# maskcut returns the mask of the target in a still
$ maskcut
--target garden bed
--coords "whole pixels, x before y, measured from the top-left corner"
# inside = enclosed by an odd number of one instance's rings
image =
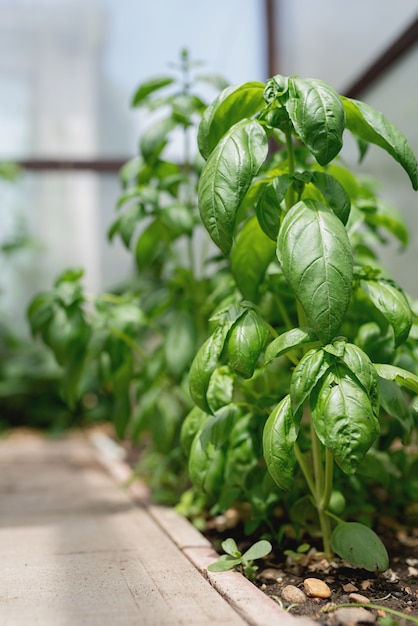
[[[151,504],[146,486],[139,481],[130,482],[133,467],[124,460],[125,452],[113,440],[102,433],[95,433],[92,439],[102,462],[121,485],[127,486],[132,497],[142,503],[147,500],[152,513],[177,545],[220,593],[247,618],[250,624],[271,623],[272,616],[281,619],[281,624],[300,624],[308,619],[325,626],[331,625],[361,623],[379,623],[385,626],[405,625],[418,622],[418,529],[408,531],[392,519],[383,520],[379,532],[389,552],[392,567],[383,574],[375,574],[359,568],[353,568],[339,559],[329,563],[313,548],[306,553],[287,555],[272,553],[261,563],[257,579],[253,584],[237,572],[233,571],[215,574],[207,571],[207,566],[217,558],[215,550],[228,534],[211,530],[206,537],[199,533],[194,526],[171,509]],[[306,594],[304,580],[313,578],[325,582],[331,592],[328,599]],[[289,586],[303,592],[303,602],[295,602],[288,596]],[[250,543],[246,537],[236,537],[236,531],[229,531],[229,535],[233,534],[243,551]],[[361,602],[368,602],[381,608],[366,609]],[[397,616],[394,611],[404,616]]]

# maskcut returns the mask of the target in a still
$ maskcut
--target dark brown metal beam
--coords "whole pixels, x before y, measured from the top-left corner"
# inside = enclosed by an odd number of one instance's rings
[[[29,159],[15,159],[13,162],[24,170],[39,171],[89,171],[107,173],[105,172],[117,173],[120,169],[131,157],[126,158],[110,159],[98,159],[94,160],[86,159],[47,159],[43,158]]]
[[[266,78],[270,78],[279,73],[280,69],[277,35],[277,17],[280,10],[279,4],[279,0],[265,0],[264,4],[266,44],[266,66],[267,74]]]
[[[361,74],[358,79],[353,82],[343,93],[348,97],[355,98],[363,92],[366,88],[370,87],[373,82],[382,76],[384,72],[388,70],[392,65],[415,45],[418,41],[418,16],[397,39]]]

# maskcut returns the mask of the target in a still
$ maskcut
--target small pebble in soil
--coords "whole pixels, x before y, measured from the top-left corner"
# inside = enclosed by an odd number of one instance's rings
[[[266,568],[258,574],[258,579],[263,582],[270,584],[278,583],[283,582],[284,572],[278,569],[272,568]]]
[[[347,608],[343,607],[336,610],[332,615],[333,622],[343,626],[354,626],[360,623],[374,623],[377,617],[366,609],[361,607]]]
[[[360,590],[355,586],[355,585],[351,583],[348,583],[343,585],[343,590],[347,593],[356,592]]]
[[[282,599],[286,602],[292,603],[296,603],[298,604],[306,602],[307,599],[305,594],[302,590],[297,587],[293,585],[287,585],[281,590],[281,595]]]
[[[350,602],[361,604],[365,604],[370,603],[370,599],[358,593],[351,593],[350,592],[349,597]]]
[[[319,579],[315,578],[308,578],[304,580],[304,584],[305,590],[308,596],[312,597],[321,598],[329,598],[332,592],[328,585],[323,581]]]

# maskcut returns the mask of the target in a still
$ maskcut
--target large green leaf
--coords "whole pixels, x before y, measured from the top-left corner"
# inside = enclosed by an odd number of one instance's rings
[[[374,364],[375,367],[379,376],[384,379],[394,381],[409,390],[418,395],[418,377],[414,374],[399,367],[387,364]]]
[[[269,330],[266,324],[256,310],[252,309],[248,309],[246,313],[239,318],[230,331],[227,342],[227,351],[230,367],[237,373],[245,378],[250,378],[253,374],[262,350],[267,340],[269,334]]]
[[[378,417],[380,408],[378,382],[378,374],[372,362],[367,354],[355,344],[348,343],[345,338],[338,338],[332,343],[323,347],[324,351],[334,356],[346,366],[364,389],[368,395],[375,415]]]
[[[167,144],[169,139],[168,135],[176,126],[176,122],[170,118],[159,120],[145,130],[141,137],[140,146],[141,152],[146,162],[154,164]]]
[[[323,341],[330,341],[337,334],[346,312],[351,298],[353,265],[351,246],[345,229],[339,218],[328,208],[313,199],[299,202],[291,208],[284,218],[279,234],[277,248],[277,255],[286,278],[303,308],[309,324]]]
[[[412,314],[410,306],[407,299],[401,290],[395,284],[388,280],[382,279],[375,279],[373,280],[361,280],[361,287],[368,297],[382,314],[393,329],[396,347],[403,343],[408,337],[412,324]]]
[[[148,267],[150,267],[161,251],[165,237],[163,225],[157,218],[148,225],[138,238],[135,248],[135,256],[138,269],[141,271]]]
[[[233,386],[234,378],[233,374],[228,366],[222,366],[215,369],[210,378],[206,396],[207,398],[207,402],[212,412],[215,413],[224,406],[230,404],[233,398]]]
[[[268,266],[275,256],[275,243],[269,239],[261,229],[257,219],[254,215],[245,224],[234,241],[230,257],[231,263],[231,271],[242,294],[246,299],[257,302],[258,298],[258,289]]]
[[[288,395],[278,404],[268,418],[263,431],[263,453],[269,473],[280,488],[286,490],[292,486],[294,468],[296,461],[294,450],[294,445],[297,439],[298,429],[291,408],[290,396]]]
[[[131,241],[137,227],[144,215],[144,211],[142,206],[138,204],[131,206],[121,215],[114,222],[109,230],[108,235],[110,241],[116,233],[119,233],[126,247],[129,249]]]
[[[340,219],[344,225],[347,223],[349,217],[351,205],[350,198],[344,188],[338,180],[332,176],[324,172],[313,172],[306,174],[310,174],[310,181],[321,193],[325,198],[327,206],[329,206]]]
[[[216,448],[212,443],[204,446],[201,440],[200,433],[197,433],[191,445],[188,463],[189,476],[193,484],[204,492],[212,496],[218,494],[223,482],[223,476],[225,457],[224,452],[222,448]]]
[[[206,448],[210,442],[216,448],[221,447],[227,440],[231,432],[233,426],[239,413],[239,409],[236,404],[232,403],[223,407],[205,421],[199,433],[199,435],[203,447]]]
[[[176,378],[180,378],[190,364],[196,351],[197,332],[195,319],[189,311],[180,311],[175,313],[167,332],[164,343],[164,352],[165,360],[168,372]]]
[[[166,76],[159,76],[151,79],[141,84],[135,93],[132,99],[132,106],[135,107],[140,105],[144,103],[144,102],[150,94],[167,86],[173,84],[174,78]]]
[[[292,179],[288,174],[284,174],[275,178],[272,183],[264,184],[256,205],[256,215],[261,228],[264,232],[272,241],[276,242],[280,226],[282,212],[280,204],[285,197],[286,192],[292,183]]]
[[[398,421],[403,431],[403,438],[405,442],[414,425],[414,421],[411,407],[406,394],[398,385],[397,383],[391,380],[386,380],[383,378],[379,378],[380,399],[383,410]]]
[[[335,364],[323,377],[319,383],[313,390],[310,396],[310,405],[314,427],[322,444],[333,451],[335,460],[344,472],[353,475],[364,456],[379,434],[379,423],[375,415],[367,393],[347,367],[341,364]]]
[[[200,179],[198,192],[200,213],[204,224],[211,237],[225,255],[229,252],[232,244],[236,215],[240,205],[251,183],[267,156],[268,144],[265,132],[258,122],[246,119],[233,126],[212,152],[204,168]]]
[[[415,190],[418,190],[418,178],[417,161],[414,153],[406,138],[401,131],[388,120],[387,120],[383,114],[367,104],[350,98],[341,97],[346,116],[346,127],[355,135],[368,142],[376,145],[382,148],[390,154],[404,169],[407,173]]]
[[[385,547],[379,538],[373,530],[366,526],[357,522],[342,522],[337,525],[332,534],[331,539],[331,544],[333,551],[346,561],[358,567],[362,567],[371,572],[383,572],[389,568],[389,558]]]
[[[195,437],[200,430],[204,423],[209,417],[207,413],[195,405],[185,417],[181,426],[180,437],[180,441],[181,447],[187,457],[189,454],[192,443]]]
[[[343,145],[342,137],[345,126],[345,120],[344,109],[339,95],[332,87],[321,81],[314,79],[300,79],[294,78],[289,80],[289,97],[285,104],[288,113],[296,132],[307,147],[321,165],[329,163],[340,151]]]
[[[295,328],[283,333],[273,340],[267,347],[265,353],[265,363],[266,365],[276,358],[297,347],[319,341],[316,334],[311,328],[305,327],[300,328]]]
[[[407,246],[409,241],[410,234],[406,223],[401,214],[395,208],[380,200],[377,203],[377,208],[376,212],[365,212],[364,215],[366,223],[378,228],[384,229],[399,240],[403,246]]]
[[[211,376],[217,366],[218,360],[223,349],[228,327],[219,326],[200,348],[192,363],[189,374],[189,385],[191,397],[195,404],[208,414],[212,413],[207,401],[206,395]]]
[[[327,354],[322,348],[314,348],[307,352],[298,363],[292,374],[290,389],[290,394],[293,414],[298,415],[303,405],[308,398],[312,390],[325,373],[331,366],[335,360],[332,355]]]
[[[206,160],[219,141],[229,128],[244,118],[251,118],[264,104],[263,94],[264,90],[264,84],[257,82],[249,82],[238,86],[230,86],[223,90],[213,102],[212,104],[207,107],[201,121],[198,132],[198,143],[199,149],[202,155]]]

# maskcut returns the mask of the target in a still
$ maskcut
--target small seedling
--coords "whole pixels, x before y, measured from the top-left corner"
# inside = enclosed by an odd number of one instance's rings
[[[289,549],[285,550],[284,553],[288,558],[294,562],[299,562],[303,557],[310,549],[311,548],[310,544],[306,543],[303,543],[297,547],[296,551]]]
[[[254,564],[254,560],[262,558],[271,552],[272,546],[270,542],[266,540],[261,540],[252,545],[244,554],[240,552],[234,539],[228,538],[222,542],[221,546],[225,553],[219,557],[217,561],[208,566],[208,570],[212,572],[221,572],[233,569],[238,569],[249,580],[253,579],[259,568]]]

